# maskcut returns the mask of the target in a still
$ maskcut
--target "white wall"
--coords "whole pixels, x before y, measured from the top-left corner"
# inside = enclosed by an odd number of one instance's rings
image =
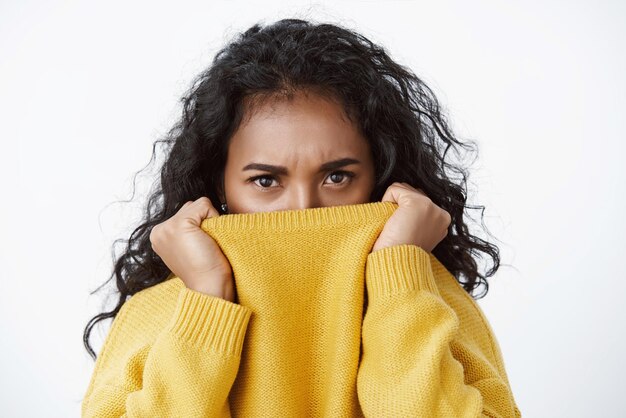
[[[130,206],[113,202],[131,197],[132,176],[148,162],[152,143],[179,117],[179,98],[226,40],[257,21],[273,21],[291,15],[349,25],[387,48],[395,59],[409,66],[437,92],[460,138],[475,138],[480,144],[480,156],[471,173],[472,203],[486,206],[485,221],[501,249],[503,266],[491,281],[490,294],[480,302],[499,340],[516,400],[525,417],[625,417],[626,405],[621,395],[624,381],[626,342],[624,331],[626,286],[620,262],[624,260],[624,217],[626,64],[625,3],[616,1],[506,1],[427,1],[293,2],[285,8],[278,2],[178,1],[165,6],[151,2],[3,2],[0,6],[0,200],[0,329],[0,415],[4,417],[76,417],[94,364],[82,347],[82,332],[88,318],[101,311],[102,294],[88,295],[110,275],[112,240],[127,235],[137,214],[137,197]],[[98,352],[106,330],[100,326],[93,335]],[[140,176],[139,186],[150,180]]]

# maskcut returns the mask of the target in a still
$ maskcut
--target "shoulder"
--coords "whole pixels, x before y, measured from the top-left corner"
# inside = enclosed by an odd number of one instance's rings
[[[139,327],[144,331],[153,331],[160,332],[161,328],[166,325],[170,318],[176,305],[179,294],[184,285],[181,279],[175,276],[171,276],[164,281],[158,284],[142,290],[138,292],[125,302],[121,309],[119,314],[121,315],[124,322],[129,322]]]
[[[144,365],[151,347],[159,334],[167,324],[174,311],[180,288],[185,284],[179,279],[170,275],[166,281],[142,290],[135,294],[123,304],[113,321],[96,361],[92,377],[84,399],[89,398],[97,385],[110,385],[121,380],[125,386],[134,390],[141,388],[143,363]]]
[[[173,314],[180,291],[185,284],[175,276],[171,276],[163,282],[140,291],[129,298],[122,306],[113,321],[102,350],[103,354],[108,351],[126,350],[135,351],[144,346],[152,344],[161,331],[167,326]]]
[[[431,254],[431,265],[438,287],[441,296],[444,300],[455,312],[459,320],[459,338],[466,344],[477,348],[495,364],[501,365],[501,355],[498,343],[491,326],[485,314],[478,304],[467,292],[457,280],[435,256]]]
[[[125,306],[127,311],[133,311],[134,313],[149,314],[158,314],[163,311],[169,306],[173,308],[177,300],[178,295],[184,284],[180,278],[170,275],[166,280],[155,285],[142,290],[136,293],[124,303],[122,310]]]

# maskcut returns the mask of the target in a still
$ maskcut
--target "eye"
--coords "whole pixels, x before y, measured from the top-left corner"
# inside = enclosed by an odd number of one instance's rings
[[[328,176],[329,180],[330,178],[332,182],[331,184],[339,185],[345,183],[349,183],[351,179],[355,176],[355,174],[351,172],[340,170],[332,173]],[[334,182],[338,179],[336,178],[340,178],[338,182]],[[343,182],[342,179],[346,179]]]
[[[271,185],[273,180],[276,179],[272,176],[266,175],[260,175],[258,176],[251,177],[246,181],[251,182],[252,182],[259,187],[263,189],[269,189]],[[256,183],[257,180],[261,180],[263,184]]]
[[[328,184],[337,185],[348,184],[355,175],[355,173],[347,171],[342,170],[338,170],[331,173],[326,179],[331,179],[331,183],[325,183]],[[275,179],[275,177],[270,175],[261,175],[257,176],[254,176],[247,179],[247,182],[252,182],[259,188],[263,191],[273,188],[272,183]]]

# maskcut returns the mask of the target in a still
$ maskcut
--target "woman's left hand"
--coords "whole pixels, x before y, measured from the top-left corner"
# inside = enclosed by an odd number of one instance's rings
[[[406,183],[395,182],[388,187],[382,198],[382,202],[387,201],[396,202],[399,206],[386,222],[383,229],[373,247],[372,252],[387,247],[403,244],[412,244],[420,247],[429,253],[447,236],[448,228],[451,223],[451,217],[449,213],[435,204],[421,189],[416,189]]]

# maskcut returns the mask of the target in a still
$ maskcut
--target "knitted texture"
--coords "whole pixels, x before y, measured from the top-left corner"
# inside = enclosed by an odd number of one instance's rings
[[[430,253],[415,245],[398,245],[369,252],[397,204],[390,202],[374,202],[363,204],[221,216],[203,220],[201,228],[214,238],[232,265],[237,294],[236,303],[191,290],[176,275],[129,298],[115,318],[97,360],[82,405],[83,417],[515,417],[522,417],[512,394],[498,343],[483,312],[445,267]]]

